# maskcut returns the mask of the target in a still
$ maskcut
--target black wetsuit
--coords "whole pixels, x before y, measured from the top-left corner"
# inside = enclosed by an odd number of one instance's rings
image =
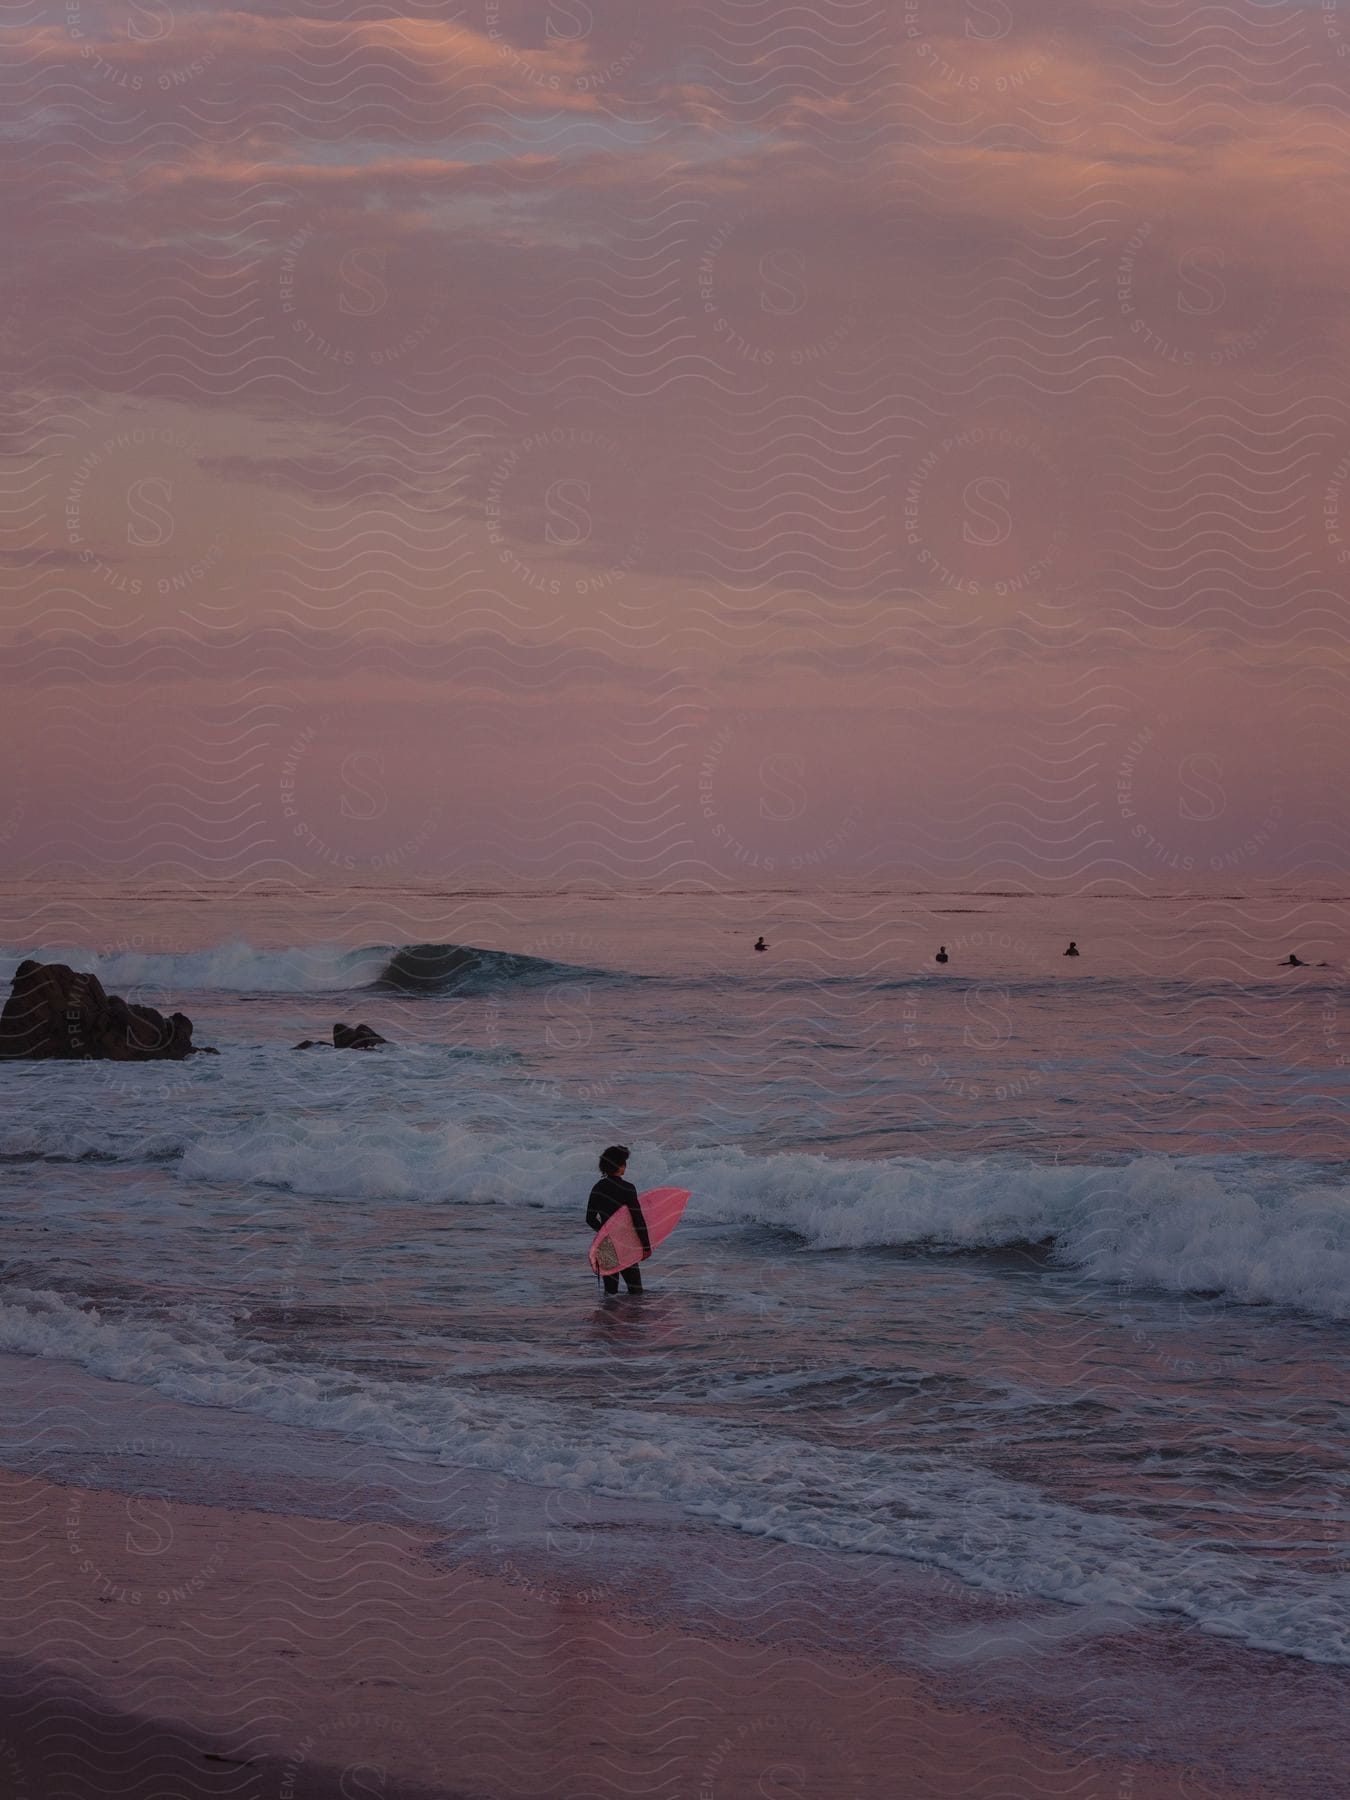
[[[631,1183],[618,1177],[604,1176],[594,1186],[589,1197],[586,1215],[587,1227],[596,1232],[623,1206],[628,1206],[643,1251],[650,1251],[650,1241],[637,1190]],[[641,1292],[640,1265],[636,1264],[622,1270],[602,1277],[605,1293],[617,1293],[621,1273],[629,1292]]]

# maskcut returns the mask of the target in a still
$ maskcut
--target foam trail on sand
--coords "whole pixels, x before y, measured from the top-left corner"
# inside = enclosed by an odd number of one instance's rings
[[[1080,1605],[1186,1617],[1212,1633],[1315,1661],[1350,1662],[1350,1576],[1322,1582],[1291,1576],[1277,1593],[1268,1592],[1244,1559],[1169,1543],[1109,1514],[1081,1511],[954,1459],[862,1451],[849,1455],[784,1434],[627,1411],[622,1432],[596,1431],[594,1410],[439,1384],[405,1383],[240,1356],[219,1330],[190,1338],[159,1326],[115,1321],[50,1292],[17,1290],[0,1307],[0,1349],[70,1359],[96,1375],[149,1387],[178,1401],[236,1409],[277,1422],[320,1429],[443,1464],[489,1469],[525,1481],[677,1505],[688,1514],[757,1535],[820,1548],[906,1558],[949,1570],[975,1586]]]

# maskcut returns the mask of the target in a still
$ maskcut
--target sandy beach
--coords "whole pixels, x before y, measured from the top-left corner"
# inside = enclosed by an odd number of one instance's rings
[[[547,1591],[445,1565],[432,1531],[151,1500],[7,1474],[0,1478],[5,1527],[3,1721],[0,1742],[8,1792],[18,1796],[230,1795],[232,1800],[307,1800],[307,1796],[428,1795],[518,1800],[547,1795],[787,1796],[1000,1796],[1012,1800],[1206,1800],[1223,1793],[1196,1772],[1070,1757],[999,1717],[936,1702],[922,1680],[840,1658],[703,1638],[626,1617],[556,1583]],[[153,1588],[118,1580],[138,1542],[153,1553]]]

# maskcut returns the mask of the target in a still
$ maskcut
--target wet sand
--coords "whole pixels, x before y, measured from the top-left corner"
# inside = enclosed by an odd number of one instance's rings
[[[23,1799],[227,1795],[233,1800],[454,1796],[483,1800],[658,1795],[690,1800],[829,1795],[831,1800],[904,1795],[936,1800],[1215,1800],[1259,1791],[1218,1785],[1201,1771],[1073,1756],[998,1715],[937,1700],[922,1677],[844,1657],[708,1637],[634,1618],[556,1583],[546,1593],[445,1563],[445,1534],[426,1529],[208,1506],[150,1496],[61,1486],[33,1476],[0,1473],[5,1547],[0,1582],[8,1660],[0,1668],[0,1788]]]

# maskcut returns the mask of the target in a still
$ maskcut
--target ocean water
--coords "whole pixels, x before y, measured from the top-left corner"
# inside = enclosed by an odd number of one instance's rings
[[[670,1509],[675,1520],[824,1554],[914,1565],[973,1592],[1170,1628],[1294,1665],[1350,1665],[1350,1462],[1343,1433],[1350,1289],[1350,1033],[1344,896],[1276,888],[1085,898],[888,892],[864,883],[807,893],[463,892],[438,885],[185,892],[11,883],[0,892],[0,977],[33,952],[96,969],[110,991],[187,1012],[219,1054],[178,1065],[0,1064],[0,1348],[229,1416],[234,1436],[324,1431],[412,1462]],[[601,1145],[627,1141],[638,1187],[677,1183],[694,1192],[685,1223],[649,1267],[647,1296],[601,1302],[586,1265],[583,1209]],[[373,1055],[291,1048],[340,1020],[369,1022],[393,1041]],[[1313,966],[1280,969],[1291,947]]]

